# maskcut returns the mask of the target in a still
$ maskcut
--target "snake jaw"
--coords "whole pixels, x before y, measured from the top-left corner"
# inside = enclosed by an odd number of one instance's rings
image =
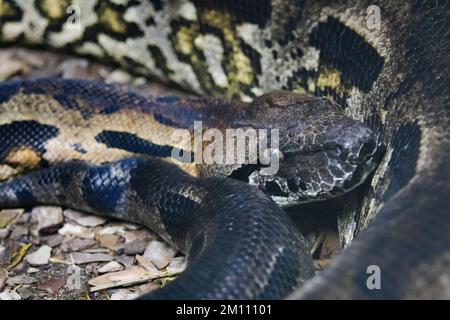
[[[369,175],[377,166],[384,149],[379,137],[369,128],[363,124],[355,121],[350,131],[356,132],[354,141],[351,139],[345,143],[327,143],[321,148],[305,148],[297,152],[284,152],[284,157],[280,162],[280,169],[274,176],[261,175],[260,168],[254,168],[248,172],[248,182],[258,187],[269,195],[281,206],[289,206],[302,203],[325,200],[339,196],[352,190],[364,182]]]

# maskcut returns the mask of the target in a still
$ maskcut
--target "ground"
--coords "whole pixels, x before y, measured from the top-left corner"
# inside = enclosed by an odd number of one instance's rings
[[[141,294],[156,289],[172,279],[185,268],[185,259],[183,255],[167,245],[158,236],[139,226],[124,222],[108,220],[68,209],[56,207],[43,206],[39,207],[0,211],[0,300],[5,299],[131,299]],[[146,95],[157,95],[166,94],[185,95],[187,94],[141,77],[134,77],[125,71],[80,58],[48,52],[16,48],[0,49],[0,81],[16,78],[34,78],[54,76],[70,78],[96,79],[132,88]],[[339,242],[336,229],[335,214],[327,212],[300,215],[294,207],[288,211],[309,241],[316,268],[319,272],[326,267],[339,250]]]

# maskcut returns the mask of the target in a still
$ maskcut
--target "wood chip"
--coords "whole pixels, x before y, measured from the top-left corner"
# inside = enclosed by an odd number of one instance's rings
[[[115,225],[113,226],[108,226],[101,229],[96,233],[100,236],[105,235],[107,235],[120,234],[125,232],[125,227],[121,225]]]
[[[31,284],[36,283],[39,281],[35,278],[27,275],[19,275],[17,276],[8,278],[7,280],[7,284],[11,286],[27,284]]]
[[[156,237],[153,233],[148,230],[144,229],[140,229],[142,230],[136,230],[128,231],[123,234],[124,240],[125,238],[125,243],[127,243],[139,240],[148,242],[151,240],[155,239]]]
[[[120,255],[115,257],[114,256],[114,260],[120,263],[126,267],[133,265],[135,259],[134,256]]]
[[[112,261],[104,265],[97,270],[100,273],[108,273],[113,272],[120,271],[124,269],[123,266],[119,263],[115,261]]]
[[[69,209],[65,209],[63,215],[68,219],[73,221],[82,226],[89,227],[94,227],[102,225],[106,223],[107,221],[106,219],[98,216],[86,214],[75,210]]]
[[[112,256],[106,254],[100,253],[92,253],[73,252],[68,255],[68,260],[69,262],[73,261],[74,264],[83,264],[95,262],[107,262],[113,260]]]
[[[104,253],[108,254],[110,251],[109,249],[103,248],[91,248],[89,249],[84,250],[81,252],[92,253]]]
[[[94,286],[89,290],[92,292],[120,286],[127,286],[136,284],[146,282],[150,280],[175,275],[166,271],[161,271],[151,272],[141,267],[132,267],[126,270],[112,273],[105,274],[94,278],[88,281],[89,285]]]
[[[121,243],[121,237],[117,235],[113,234],[106,234],[104,235],[100,235],[99,238],[100,246],[106,248],[107,248],[115,252],[117,252],[123,249],[123,245]]]
[[[60,245],[66,238],[63,236],[59,234],[53,234],[55,235],[50,235],[45,237],[41,237],[41,241],[51,247],[56,247]]]
[[[63,243],[61,246],[61,250],[68,252],[68,251],[72,252],[77,251],[82,251],[87,249],[91,247],[96,243],[94,240],[90,239],[85,239],[75,238]]]

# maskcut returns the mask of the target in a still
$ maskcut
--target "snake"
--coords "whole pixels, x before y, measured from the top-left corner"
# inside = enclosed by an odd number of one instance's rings
[[[136,74],[156,79],[188,90],[199,97],[151,97],[98,82],[64,79],[10,80],[0,84],[0,208],[53,204],[143,224],[188,256],[188,268],[165,287],[140,297],[149,299],[450,299],[450,168],[450,101],[449,97],[450,11],[448,1],[340,1],[234,0],[230,1],[144,0],[51,1],[5,0],[0,2],[0,44],[51,48],[88,56],[120,66]],[[323,272],[315,274],[305,240],[282,207],[340,199],[335,205],[343,251]],[[255,161],[198,163],[195,158],[204,153],[217,160],[224,155],[216,137],[223,137],[232,128],[259,138],[252,154],[264,149],[263,137],[279,144]],[[278,164],[278,170],[267,175],[268,159]],[[369,285],[373,269],[379,277],[378,286]],[[209,138],[196,145],[195,134],[201,132]]]

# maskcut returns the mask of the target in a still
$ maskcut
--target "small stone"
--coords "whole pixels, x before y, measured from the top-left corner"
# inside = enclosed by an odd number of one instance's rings
[[[144,294],[149,293],[156,290],[160,288],[161,287],[157,284],[153,282],[151,282],[142,285],[138,287],[138,291],[140,295]]]
[[[337,231],[328,231],[324,233],[324,237],[322,245],[321,244],[319,259],[324,260],[332,260],[340,251],[341,250],[340,241],[339,235]]]
[[[0,292],[3,289],[6,283],[8,275],[8,271],[6,269],[2,268],[0,268]]]
[[[2,229],[9,225],[14,219],[24,212],[24,210],[22,209],[4,209],[0,211],[0,229]]]
[[[120,263],[126,267],[129,267],[133,265],[134,263],[135,258],[133,256],[129,256],[122,254],[124,255],[121,255],[114,257],[114,260]]]
[[[142,230],[138,230],[128,231],[123,234],[124,240],[125,238],[125,243],[134,242],[132,241],[141,240],[146,240],[147,242],[156,238],[156,236],[148,230],[144,229],[140,229]]]
[[[166,244],[156,240],[151,240],[143,255],[146,258],[155,265],[158,269],[162,269],[166,267],[170,262],[175,255],[176,255],[177,251]]]
[[[32,209],[31,215],[36,219],[38,224],[36,229],[41,233],[54,233],[62,225],[63,221],[62,208],[53,206],[40,206]]]
[[[127,222],[122,223],[122,225],[128,230],[138,230],[142,229],[142,226],[138,224]]]
[[[151,261],[144,257],[145,256],[136,255],[136,259],[139,265],[146,269],[148,271],[154,272],[158,272],[158,270]]]
[[[12,255],[11,249],[9,246],[7,247],[0,246],[0,265],[7,264],[8,264],[11,259],[11,255]]]
[[[4,228],[0,229],[0,239],[4,239],[7,238],[10,232],[11,231],[7,228]]]
[[[65,211],[64,209],[64,216],[68,219],[73,221],[80,225],[87,227],[95,227],[106,223],[107,220],[101,217],[93,215],[86,214],[75,210],[70,209],[66,209]]]
[[[173,273],[180,273],[184,271],[186,267],[187,263],[186,258],[183,256],[179,256],[181,257],[175,257],[171,260],[169,264],[166,268],[167,271]]]
[[[26,270],[24,270],[28,267],[26,262],[24,261],[20,262],[14,269],[14,271],[17,273],[25,273]]]
[[[67,252],[68,251],[72,252],[77,251],[81,251],[87,249],[91,247],[96,243],[95,241],[90,239],[85,239],[75,238],[71,240],[62,244],[61,247],[62,250]]]
[[[94,232],[93,232],[87,228],[81,226],[68,223],[65,223],[63,227],[58,230],[58,233],[65,236],[73,236],[85,239],[94,239]]]
[[[27,299],[31,297],[32,295],[31,291],[29,290],[28,286],[22,286],[18,288],[17,287],[17,292],[19,293],[22,298],[23,299]]]
[[[49,293],[53,295],[57,293],[65,284],[65,279],[63,278],[53,278],[51,279],[38,285],[37,288],[41,290],[47,291]]]
[[[88,74],[87,69],[89,65],[88,61],[86,59],[78,58],[73,58],[65,60],[63,63],[60,64],[58,68],[61,73],[62,78],[86,78],[87,72]]]
[[[130,74],[122,70],[118,69],[110,73],[105,80],[106,83],[111,83],[126,84],[130,82],[131,78]]]
[[[72,262],[72,260],[74,264],[83,264],[95,262],[108,262],[114,259],[109,255],[101,253],[96,253],[92,254],[90,253],[74,252],[68,255],[68,262]]]
[[[131,291],[127,289],[118,289],[117,291],[116,289],[110,297],[110,300],[133,300],[137,298],[140,294],[136,292]]]
[[[30,254],[26,255],[25,259],[29,264],[34,265],[44,265],[49,263],[50,255],[51,257],[51,252],[52,248],[46,245],[44,245],[34,252]]]
[[[15,291],[11,291],[7,289],[0,293],[0,300],[21,300],[21,296]]]
[[[29,231],[27,227],[20,225],[15,225],[10,235],[10,239],[17,241],[24,237],[28,236]]]
[[[124,250],[125,254],[130,255],[142,254],[144,252],[148,245],[148,241],[146,240],[134,240],[134,241],[127,243],[125,243],[124,248]]]
[[[42,55],[38,54],[28,51],[25,49],[20,48],[16,52],[15,50],[13,56],[33,67],[39,68],[43,68],[45,65],[45,59],[42,59]]]
[[[37,282],[39,281],[35,278],[27,275],[18,275],[20,276],[11,277],[7,279],[7,284],[11,286],[28,284],[32,284]]]
[[[41,240],[42,242],[53,248],[59,246],[65,239],[66,238],[59,234],[55,234],[50,236],[42,237]]]
[[[148,272],[144,268],[138,267],[132,267],[125,270],[112,273],[108,273],[91,279],[87,282],[92,286],[98,286],[109,285],[114,286],[120,283],[135,283],[135,281],[139,281],[148,275]]]
[[[119,263],[115,261],[112,261],[104,265],[97,270],[100,273],[107,273],[112,272],[119,271],[123,270],[123,266]]]
[[[89,249],[84,250],[81,252],[90,253],[103,253],[107,254],[111,251],[109,249],[103,248],[91,248]]]
[[[40,269],[31,267],[29,269],[28,267],[27,273],[31,274],[40,272]]]
[[[23,214],[17,219],[16,223],[21,224],[25,224],[30,222],[31,218],[31,214],[28,212],[27,212]]]
[[[112,226],[109,226],[105,227],[98,231],[98,233],[97,233],[99,236],[106,235],[120,234],[125,232],[125,227],[121,225],[116,225]]]
[[[123,249],[123,245],[121,243],[121,237],[113,234],[107,234],[105,235],[100,235],[99,238],[100,246],[106,248],[107,248],[115,252],[119,251]]]
[[[10,60],[3,63],[0,66],[0,81],[2,81],[6,80],[15,75],[23,73],[26,73],[30,68],[27,64],[20,60]]]

